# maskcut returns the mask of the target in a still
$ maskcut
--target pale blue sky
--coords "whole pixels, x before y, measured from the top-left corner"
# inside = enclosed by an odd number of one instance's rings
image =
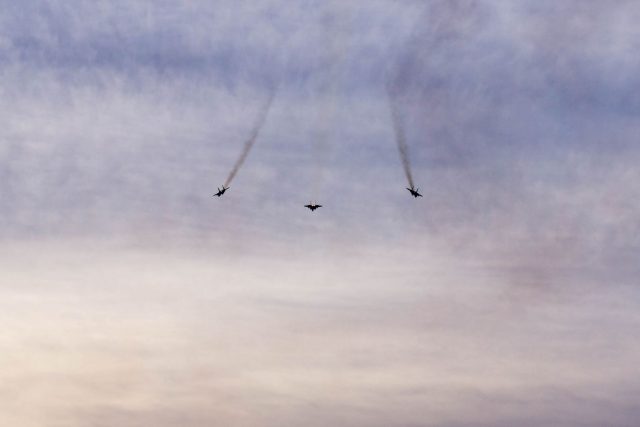
[[[0,1],[0,298],[0,406],[0,424],[19,426],[321,426],[634,426],[638,420],[640,343],[635,337],[639,327],[640,189],[639,102],[640,78],[640,6],[635,1],[563,0],[175,1]],[[385,88],[390,81],[404,120],[414,177],[425,197],[410,199],[395,146]],[[279,89],[257,143],[226,194],[220,199],[210,197],[224,181],[274,83]],[[313,214],[302,207],[312,199],[325,206]]]

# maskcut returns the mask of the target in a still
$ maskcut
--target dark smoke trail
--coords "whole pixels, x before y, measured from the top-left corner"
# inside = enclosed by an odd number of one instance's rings
[[[406,137],[404,127],[398,105],[395,103],[389,89],[388,97],[389,101],[389,107],[391,112],[391,116],[393,124],[396,142],[400,157],[406,177],[411,188],[415,188],[410,165],[408,149],[406,142]]]
[[[255,143],[260,132],[264,124],[274,98],[276,93],[275,87],[269,94],[267,102],[259,114],[256,123],[252,129],[249,137],[245,142],[241,153],[224,184],[225,187],[228,187],[235,176],[246,159],[250,151]]]

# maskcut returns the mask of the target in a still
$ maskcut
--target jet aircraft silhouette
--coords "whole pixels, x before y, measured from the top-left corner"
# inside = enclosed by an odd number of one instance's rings
[[[319,208],[323,206],[321,205],[320,205],[313,203],[315,204],[309,204],[304,206],[312,211],[314,211]]]
[[[218,192],[212,196],[222,197],[221,196],[231,187],[225,187],[223,184],[222,188],[223,187],[222,189],[218,188]]]
[[[414,189],[413,185],[411,188],[407,188],[407,189],[411,194],[415,198],[419,197],[423,197],[418,191],[420,190],[417,188]]]

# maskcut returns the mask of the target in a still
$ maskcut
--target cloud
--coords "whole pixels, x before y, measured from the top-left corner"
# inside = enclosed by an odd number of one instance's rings
[[[328,241],[362,244],[425,233],[447,248],[464,248],[470,256],[515,265],[510,271],[531,274],[519,281],[534,282],[549,275],[548,268],[573,269],[592,263],[634,275],[627,258],[638,251],[637,167],[636,126],[626,88],[634,86],[637,64],[632,58],[634,31],[625,17],[638,12],[632,3],[624,3],[627,14],[603,6],[569,8],[548,3],[535,7],[526,2],[503,5],[474,1],[420,3],[378,1],[363,9],[337,3],[284,6],[277,2],[178,6],[171,14],[161,4],[108,5],[96,11],[93,3],[77,2],[76,8],[57,6],[5,9],[3,81],[2,179],[1,232],[9,238],[114,234],[144,241],[179,239],[184,244],[270,245],[275,238],[290,242],[306,232],[322,233]],[[388,72],[401,99],[416,182],[425,192],[424,204],[407,205],[384,90],[384,75]],[[241,179],[225,200],[210,201],[210,190],[220,185],[231,166],[274,77],[281,82],[279,96]],[[299,208],[316,196],[328,215],[310,217]],[[241,62],[217,59],[220,51],[228,51]],[[323,93],[330,75],[337,80],[331,93]],[[322,151],[313,150],[318,135],[325,135]],[[318,187],[317,164],[321,162],[323,187]],[[556,34],[557,44],[546,43],[549,34]],[[617,72],[603,72],[605,62]]]
[[[11,285],[2,287],[2,321],[8,328],[0,341],[3,369],[0,392],[6,396],[2,418],[28,425],[54,417],[70,426],[116,422],[173,426],[212,422],[241,423],[247,425],[294,425],[306,419],[312,425],[458,425],[503,426],[520,420],[526,425],[546,422],[562,425],[589,425],[606,419],[613,426],[627,426],[636,414],[632,397],[638,381],[631,371],[640,350],[628,336],[637,328],[636,289],[604,289],[578,294],[581,282],[567,282],[579,297],[549,299],[542,304],[503,298],[504,282],[487,270],[480,274],[477,267],[443,255],[437,248],[414,250],[376,248],[350,256],[342,250],[326,257],[309,257],[293,262],[277,254],[211,259],[209,251],[186,253],[181,249],[151,251],[78,241],[63,246],[59,242],[15,244],[3,257],[2,268]]]
[[[639,348],[629,337],[637,328],[637,261],[640,250],[640,185],[636,89],[638,85],[637,18],[640,8],[629,0],[612,7],[596,1],[534,2],[442,1],[294,2],[279,0],[252,2],[94,2],[75,0],[64,5],[37,1],[0,10],[0,141],[1,320],[7,332],[0,337],[0,394],[10,409],[2,411],[5,424],[40,427],[55,418],[65,425],[203,425],[316,425],[375,426],[631,425],[638,415],[633,405],[639,382],[634,370]],[[395,148],[384,86],[389,77],[401,103],[413,173],[425,199],[410,200]],[[212,190],[224,181],[274,80],[280,89],[255,147],[228,194],[212,201]],[[318,200],[325,208],[311,216],[302,206],[313,196],[316,163],[323,168]],[[324,148],[313,151],[320,134]]]

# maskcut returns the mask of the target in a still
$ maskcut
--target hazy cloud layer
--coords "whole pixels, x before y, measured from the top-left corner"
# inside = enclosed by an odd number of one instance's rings
[[[639,324],[635,287],[585,289],[583,280],[564,280],[564,289],[550,294],[515,295],[499,274],[442,254],[441,250],[420,244],[410,255],[401,250],[369,250],[289,261],[283,256],[223,256],[211,260],[210,252],[141,251],[74,240],[71,251],[56,244],[20,244],[5,252],[1,267],[11,283],[3,287],[0,319],[5,327],[0,342],[0,394],[4,395],[2,419],[17,425],[200,425],[204,423],[231,425],[341,425],[420,426],[597,425],[632,426],[637,414],[638,378],[634,368],[640,349],[633,335]]]
[[[634,426],[639,415],[640,383],[637,372],[640,259],[640,149],[638,145],[640,102],[640,6],[634,1],[412,1],[118,1],[0,1],[0,278],[0,366],[1,422],[19,427],[108,425],[379,426]],[[259,138],[228,193],[215,201],[210,196],[225,180],[274,84],[279,89]],[[425,198],[410,199],[396,149],[386,89],[391,89],[404,125],[413,176]],[[325,206],[313,214],[301,207],[311,199]]]

